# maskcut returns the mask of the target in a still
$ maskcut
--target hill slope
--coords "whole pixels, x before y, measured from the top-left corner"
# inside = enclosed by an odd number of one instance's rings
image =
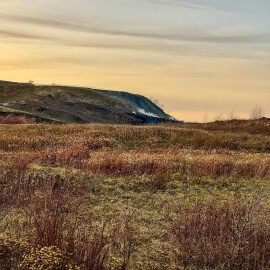
[[[40,86],[28,83],[17,83],[4,81],[0,81],[0,115],[10,114],[21,115],[33,118],[37,121],[48,122],[79,123],[99,123],[122,124],[140,124],[170,122],[176,122],[173,118],[144,96],[123,92],[64,86],[53,85],[49,86],[44,85]]]

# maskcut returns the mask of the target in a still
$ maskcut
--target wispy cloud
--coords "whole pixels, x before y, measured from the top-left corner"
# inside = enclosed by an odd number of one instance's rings
[[[178,6],[184,8],[190,9],[194,9],[208,11],[218,10],[216,7],[205,3],[203,4],[197,3],[197,2],[181,0],[145,0],[148,1],[152,1],[150,2],[161,4]]]
[[[169,5],[176,6],[187,9],[196,10],[207,11],[230,12],[234,13],[237,12],[243,13],[244,12],[266,12],[270,10],[270,5],[268,0],[236,0],[238,1],[232,0],[203,0],[205,1],[199,0],[144,0],[146,1],[159,4]]]
[[[266,43],[270,42],[270,33],[258,33],[252,30],[243,32],[240,28],[232,28],[223,33],[223,29],[217,29],[214,31],[197,31],[171,30],[161,29],[158,31],[154,29],[150,31],[136,31],[121,29],[88,26],[80,24],[75,24],[58,20],[28,16],[0,13],[0,19],[11,21],[11,22],[20,24],[24,23],[36,26],[53,28],[57,30],[64,30],[94,34],[100,34],[112,36],[125,36],[137,38],[151,39],[170,40],[172,41],[210,43]],[[23,37],[28,38],[47,39],[45,37],[39,34],[29,33],[13,32],[9,32],[6,30],[1,30],[2,33],[10,34],[14,37],[23,38]],[[46,37],[50,39],[52,38]]]
[[[0,29],[0,35],[6,37],[16,38],[25,39],[47,39],[47,38],[41,35],[34,34],[30,34],[24,33],[18,31],[14,31],[4,30]],[[0,1],[4,1],[2,0],[0,0]]]

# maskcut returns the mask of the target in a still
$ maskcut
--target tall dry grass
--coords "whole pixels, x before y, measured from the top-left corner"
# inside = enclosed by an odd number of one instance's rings
[[[270,265],[270,216],[269,207],[265,207],[259,204],[259,200],[255,200],[247,202],[236,201],[219,205],[215,202],[204,204],[200,203],[187,209],[180,206],[178,214],[172,217],[168,231],[168,234],[171,242],[172,260],[172,264],[188,269],[248,269],[269,269]]]
[[[83,270],[168,269],[174,270],[178,269],[240,269],[269,269],[270,256],[269,252],[270,223],[268,199],[259,196],[256,200],[250,198],[254,192],[249,191],[258,183],[262,183],[262,187],[266,187],[270,178],[270,143],[268,135],[253,135],[246,133],[225,133],[157,126],[145,127],[88,125],[53,126],[49,125],[0,125],[0,234],[4,233],[17,239],[26,238],[29,245],[38,254],[40,247],[55,251],[56,246],[61,252],[61,258],[70,258],[72,262]],[[216,185],[222,179],[228,179],[228,185],[243,180],[248,187],[239,194],[228,195],[230,191],[223,195]],[[0,260],[10,261],[12,256],[18,251],[8,247],[0,240]],[[204,179],[211,179],[211,185],[203,188]],[[190,190],[189,181],[196,183],[196,189]],[[9,250],[5,256],[1,252],[1,248]],[[193,194],[197,189],[204,189],[202,193]],[[181,188],[172,189],[173,183]],[[21,256],[15,256],[19,262]]]

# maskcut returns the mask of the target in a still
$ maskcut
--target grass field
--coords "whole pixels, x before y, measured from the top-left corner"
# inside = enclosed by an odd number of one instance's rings
[[[181,124],[153,126],[69,125],[0,125],[0,269],[41,269],[122,270],[126,269],[155,270],[163,269],[182,270],[270,269],[270,126],[268,121],[241,122],[237,128],[236,122],[208,124]]]

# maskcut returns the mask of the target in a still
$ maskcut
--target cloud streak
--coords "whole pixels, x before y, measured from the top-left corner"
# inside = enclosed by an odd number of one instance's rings
[[[188,9],[205,11],[209,11],[218,10],[215,6],[210,6],[212,5],[206,4],[202,5],[192,1],[178,0],[147,0],[145,1],[149,1],[153,3],[157,3],[160,4],[177,6]]]
[[[156,30],[148,31],[134,31],[122,29],[104,28],[93,27],[79,24],[75,24],[57,20],[27,16],[0,13],[0,18],[8,21],[15,22],[19,24],[28,24],[36,26],[53,28],[57,30],[65,30],[93,34],[99,34],[113,36],[123,36],[135,38],[152,39],[156,39],[172,41],[210,43],[270,43],[270,33],[254,33],[256,32],[245,33],[233,31],[231,34],[227,31],[223,36],[222,31],[216,31],[212,33],[208,31],[200,32],[202,31],[196,33],[196,31],[190,32],[178,30],[172,31],[166,31],[166,29],[157,32]],[[45,37],[43,36],[31,33],[22,34],[21,32],[9,32],[13,37],[24,38],[32,38],[45,39]],[[6,32],[8,35],[8,30],[1,30],[2,33]],[[52,38],[48,37],[46,38],[50,39]]]
[[[255,0],[257,1],[249,0],[206,0],[203,1],[199,0],[187,0],[189,1],[183,0],[144,0],[146,1],[158,4],[169,5],[186,9],[204,11],[211,11],[220,12],[233,13],[238,12],[242,13],[245,12],[260,12],[264,13],[270,10],[270,5],[268,0]]]
[[[33,34],[20,33],[22,32],[14,31],[4,30],[0,29],[0,35],[4,36],[5,37],[11,38],[28,39],[36,39],[45,40],[48,38],[41,35]]]

